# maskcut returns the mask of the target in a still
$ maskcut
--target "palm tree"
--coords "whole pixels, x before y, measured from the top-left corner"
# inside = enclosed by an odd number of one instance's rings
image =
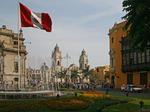
[[[99,81],[100,77],[101,76],[97,74],[93,71],[91,75],[89,76],[90,82],[91,82],[95,83]]]
[[[83,76],[82,81],[82,83],[84,79],[89,77],[89,76],[93,74],[93,69],[90,70],[89,67],[90,66],[87,67],[84,69],[82,71]]]
[[[77,70],[72,70],[71,73],[71,79],[74,84],[79,76],[78,73],[78,71]]]
[[[59,72],[55,75],[59,76],[57,77],[61,79],[61,84],[62,82],[62,78],[63,80],[66,76],[67,70],[62,70],[64,71]]]
[[[127,14],[123,17],[122,18],[126,20],[127,20],[127,21],[124,28],[127,32],[128,30],[127,36],[131,41],[132,39],[133,44],[132,45],[133,48],[137,48],[141,50],[142,51],[144,51],[146,49],[147,45],[150,41],[150,11],[150,0],[124,0],[123,3],[123,4],[124,9],[122,10],[127,12]]]

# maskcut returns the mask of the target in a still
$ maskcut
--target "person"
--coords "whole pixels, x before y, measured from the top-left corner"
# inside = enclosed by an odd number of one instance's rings
[[[125,85],[125,91],[129,91],[127,89],[127,85]]]
[[[109,90],[109,85],[107,83],[106,90],[106,94],[108,94]]]
[[[77,90],[77,86],[78,87],[76,83],[75,85],[75,90]]]

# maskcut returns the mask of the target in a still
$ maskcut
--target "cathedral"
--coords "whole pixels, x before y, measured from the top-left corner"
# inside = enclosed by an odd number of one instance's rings
[[[83,77],[82,74],[82,70],[88,67],[89,67],[88,62],[88,56],[86,55],[86,51],[83,49],[79,58],[79,68],[77,64],[72,64],[68,67],[64,67],[62,64],[62,55],[58,45],[57,43],[56,46],[55,46],[51,56],[51,67],[48,67],[44,61],[44,63],[41,67],[41,68],[37,70],[31,69],[32,68],[27,69],[27,78],[28,86],[32,86],[30,87],[34,86],[32,85],[40,87],[43,89],[46,89],[51,88],[53,84],[60,83],[60,82],[64,83],[64,82],[68,83],[72,83],[71,76],[73,70],[77,71],[77,75],[79,76],[76,81],[76,83],[81,83]],[[58,76],[58,74],[63,72],[66,71],[65,74],[64,78],[59,78],[62,76]],[[89,79],[84,79],[84,82],[89,82]]]
[[[81,56],[79,58],[79,68],[78,65],[74,64],[71,64],[68,68],[64,68],[62,65],[62,57],[61,53],[57,44],[56,45],[53,52],[52,53],[52,62],[51,71],[52,75],[54,75],[58,73],[66,70],[67,71],[66,74],[67,79],[66,81],[70,83],[72,82],[71,79],[71,72],[74,70],[76,70],[78,73],[79,78],[77,79],[77,83],[80,83],[82,78],[82,70],[87,68],[88,66],[89,68],[88,61],[88,56],[86,55],[86,51],[83,49],[81,53]],[[89,82],[89,80],[85,80],[84,82]],[[56,80],[59,82],[60,82],[60,79]],[[63,81],[65,82],[65,78]]]

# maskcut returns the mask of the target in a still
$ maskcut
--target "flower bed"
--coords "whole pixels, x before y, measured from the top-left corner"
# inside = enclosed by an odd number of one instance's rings
[[[83,96],[93,98],[110,98],[112,96],[108,95],[105,95],[99,92],[95,92],[85,91],[74,91],[72,92],[77,93]]]
[[[117,99],[115,99],[109,95],[104,95],[101,93],[97,92],[79,91],[74,91],[74,93],[78,93],[81,95],[79,96],[74,96],[54,98],[43,99],[29,100],[22,100],[10,101],[8,100],[0,101],[0,112],[57,112],[68,111],[88,112],[96,112],[97,110],[97,108],[101,108],[101,109],[107,106],[113,105],[116,104],[121,103],[121,101]]]
[[[68,111],[72,111],[70,110],[76,111],[81,110],[87,108],[90,104],[91,103],[89,99],[88,101],[85,97],[78,97],[72,96],[74,97],[63,97],[57,98],[41,99],[37,100],[15,101],[0,101],[0,112],[44,112],[42,111],[47,112],[63,111],[67,110]]]

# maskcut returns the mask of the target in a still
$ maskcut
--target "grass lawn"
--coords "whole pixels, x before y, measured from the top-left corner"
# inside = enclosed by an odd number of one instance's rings
[[[130,100],[132,100],[127,103],[123,104],[114,105],[107,107],[104,109],[103,108],[103,112],[137,112],[141,109],[140,106],[139,102],[141,101],[145,102],[144,103],[143,109],[150,109],[150,99],[139,98],[131,97],[116,96],[113,97],[116,99],[124,99],[125,98]]]
[[[144,108],[150,108],[150,99],[145,99],[129,97],[121,96],[113,96],[107,95],[107,96],[100,93],[90,92],[75,92],[79,94],[76,96],[68,96],[56,98],[56,97],[44,99],[26,100],[1,100],[0,103],[0,112],[96,112],[101,109],[103,109],[103,112],[136,112],[139,110],[140,110],[139,102],[142,100],[144,103]]]

